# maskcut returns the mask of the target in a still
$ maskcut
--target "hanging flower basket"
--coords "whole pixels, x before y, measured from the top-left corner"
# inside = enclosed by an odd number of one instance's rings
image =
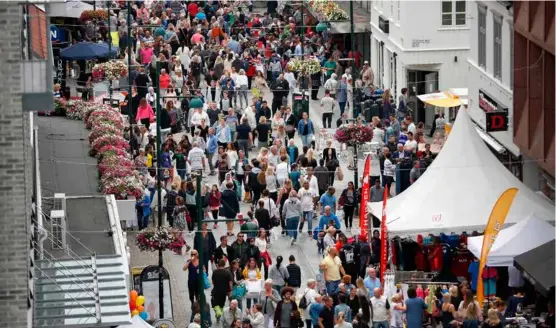
[[[136,243],[138,247],[141,251],[154,251],[163,250],[181,251],[182,247],[185,245],[184,241],[180,237],[180,235],[173,232],[167,227],[163,227],[159,228],[149,227],[139,232],[136,236]]]
[[[80,19],[82,22],[91,21],[104,21],[108,19],[108,15],[106,10],[98,9],[100,10],[86,10],[81,13]]]
[[[371,127],[367,125],[357,124],[350,124],[341,126],[337,129],[334,138],[340,143],[344,143],[350,146],[358,144],[363,144],[371,141],[373,136],[373,131]]]
[[[317,58],[311,57],[313,58],[302,59],[302,60],[295,58],[291,59],[288,63],[287,66],[290,71],[297,72],[303,72],[309,74],[313,74],[317,73],[321,71],[321,67],[320,63]]]
[[[348,20],[349,16],[346,11],[339,7],[338,4],[331,0],[310,0],[309,5],[314,13],[318,17],[320,21],[333,21]]]
[[[110,80],[114,80],[119,79],[124,77],[128,75],[128,70],[127,66],[124,62],[117,60],[112,60],[107,62],[94,65],[92,72],[92,76],[95,81],[100,81],[104,79]]]

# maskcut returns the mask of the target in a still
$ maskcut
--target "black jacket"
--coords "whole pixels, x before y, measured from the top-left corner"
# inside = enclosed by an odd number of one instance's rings
[[[234,260],[238,259],[240,262],[240,268],[244,267],[246,263],[242,261],[246,260],[245,259],[245,255],[249,246],[246,242],[242,242],[244,243],[240,244],[236,241],[230,246],[233,250],[234,257],[233,261]]]
[[[241,263],[247,264],[250,258],[254,258],[257,264],[261,263],[260,262],[260,251],[258,247],[253,245],[254,246],[249,245],[246,251],[243,255],[243,259],[242,259]]]
[[[212,231],[209,230],[207,235],[208,241],[208,250],[203,250],[204,247],[202,239],[202,235],[199,234],[195,236],[194,243],[194,249],[195,249],[199,252],[203,251],[204,253],[209,255],[210,256],[214,255],[213,254],[216,249],[216,241],[212,232]]]
[[[283,80],[277,79],[273,85],[272,86],[273,93],[274,97],[274,100],[281,101],[282,97],[286,97],[289,93],[289,84],[285,79]]]
[[[287,268],[289,275],[289,277],[287,281],[288,285],[288,286],[297,288],[301,287],[301,272],[300,267],[296,264],[290,264],[285,268]]]
[[[167,110],[163,110],[160,114],[160,128],[163,129],[169,129],[171,124],[171,118]]]
[[[266,230],[270,230],[271,228],[270,215],[268,210],[264,208],[257,208],[255,211],[254,216],[257,220],[260,228],[264,228]]]
[[[222,192],[221,199],[221,206],[220,213],[223,217],[230,218],[235,218],[240,209],[239,203],[237,198],[237,194],[234,190],[226,189]]]
[[[217,263],[222,259],[225,257],[222,247],[219,245],[215,250],[214,255],[214,259],[215,263]],[[227,257],[229,262],[237,258],[234,255],[234,251],[232,247],[228,245],[227,250]]]

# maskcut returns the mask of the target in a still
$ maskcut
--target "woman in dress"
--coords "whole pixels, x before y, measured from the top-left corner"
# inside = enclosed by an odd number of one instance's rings
[[[253,81],[252,86],[252,93],[254,97],[260,98],[264,98],[265,93],[268,92],[269,88],[268,84],[261,71],[257,70],[257,73]]]
[[[199,276],[199,268],[200,264],[199,259],[199,255],[197,250],[193,249],[191,252],[191,257],[186,263],[183,267],[183,271],[188,271],[188,284],[189,298],[192,304],[200,299],[199,280],[204,279]],[[204,273],[206,273],[206,268],[204,268]]]
[[[228,161],[228,168],[235,168],[238,160],[238,154],[235,148],[234,143],[228,143],[226,152]]]
[[[255,240],[255,246],[259,249],[260,255],[260,261],[259,259],[260,264],[258,264],[259,269],[264,268],[264,280],[268,279],[269,267],[272,263],[271,257],[268,250],[270,247],[270,240],[267,234],[267,228],[261,227]]]
[[[266,182],[266,187],[269,192],[270,197],[275,203],[277,202],[278,194],[277,181],[274,168],[275,167],[269,166],[268,167],[265,174]]]
[[[261,274],[258,266],[255,259],[254,258],[250,258],[246,266],[242,272],[244,279],[248,281],[257,281],[262,279],[262,275]],[[258,299],[256,298],[247,298],[247,309],[251,308],[252,303],[254,304],[258,303]]]

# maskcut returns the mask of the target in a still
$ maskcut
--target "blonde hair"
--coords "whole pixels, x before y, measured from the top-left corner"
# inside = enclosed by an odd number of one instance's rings
[[[487,315],[488,319],[487,321],[491,323],[498,323],[500,320],[498,316],[497,312],[495,309],[491,308],[490,310],[489,308]]]
[[[470,320],[476,320],[478,319],[476,307],[475,302],[471,302],[467,307],[465,311],[465,315],[464,318]]]
[[[266,116],[261,116],[259,120],[259,123],[262,124],[266,124],[267,120]]]

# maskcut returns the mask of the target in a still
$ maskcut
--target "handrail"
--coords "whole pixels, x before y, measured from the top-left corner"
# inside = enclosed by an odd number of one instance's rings
[[[79,305],[88,313],[96,319],[97,319],[97,322],[99,322],[99,318],[98,314],[94,314],[89,311],[88,310],[85,306],[75,299],[73,296],[69,295],[71,299]],[[38,267],[37,268],[40,272],[57,286],[62,292],[63,290],[57,282],[51,278]],[[95,298],[95,303],[97,303],[96,296]],[[35,312],[37,312],[36,310],[35,308]]]
[[[86,246],[78,239],[74,236],[66,229],[64,231],[66,235],[71,237],[74,240],[82,247],[86,250],[93,256],[97,255],[95,254],[97,253],[91,250]],[[46,216],[48,215],[43,211],[43,215],[50,219],[50,216]],[[67,216],[67,212],[66,215]],[[67,219],[67,217],[65,218]]]
[[[64,269],[56,269],[59,271],[68,278],[72,280],[72,275],[76,280],[80,281],[78,282],[74,282],[75,284],[79,284],[79,282],[83,285],[86,286],[85,282],[84,282],[78,277],[64,265],[60,262],[57,263]],[[89,274],[90,272],[94,279],[95,275],[94,272],[89,271],[86,267],[83,267]],[[47,255],[48,256],[53,258],[53,255],[48,252],[49,251],[43,250]],[[94,299],[96,299],[96,298],[95,294],[91,295],[87,292],[86,292],[88,295]],[[46,259],[48,261],[52,263],[56,263],[56,260]],[[40,265],[35,267],[40,269]],[[64,271],[66,271],[69,273],[64,273]],[[34,242],[32,243],[36,244],[38,243]]]

